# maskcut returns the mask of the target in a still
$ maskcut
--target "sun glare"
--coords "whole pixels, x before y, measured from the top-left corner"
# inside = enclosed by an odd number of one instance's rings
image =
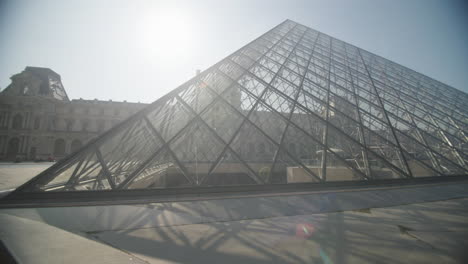
[[[188,13],[173,7],[158,7],[155,12],[149,12],[142,20],[141,28],[139,33],[142,46],[142,52],[150,59],[169,64],[176,58],[180,61],[187,57],[192,52],[190,40],[191,40],[193,32],[192,23]]]

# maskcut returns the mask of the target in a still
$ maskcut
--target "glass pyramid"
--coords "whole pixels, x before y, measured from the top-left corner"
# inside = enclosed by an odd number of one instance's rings
[[[155,102],[18,188],[15,192],[51,192],[84,191],[239,185],[261,185],[306,182],[355,181],[457,175],[466,175],[468,170],[468,95],[462,92],[398,64],[290,20],[286,20],[266,33]]]

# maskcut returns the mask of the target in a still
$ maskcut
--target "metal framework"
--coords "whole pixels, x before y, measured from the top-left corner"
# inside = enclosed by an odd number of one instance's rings
[[[238,185],[262,185],[306,182],[321,183],[325,182],[370,181],[438,176],[466,175],[468,170],[467,162],[468,95],[460,91],[400,65],[292,21],[287,20],[179,87],[26,183],[9,196],[13,197],[32,192],[56,192],[195,187]]]

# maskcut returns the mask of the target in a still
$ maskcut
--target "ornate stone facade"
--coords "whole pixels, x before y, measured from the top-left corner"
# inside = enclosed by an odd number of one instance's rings
[[[70,101],[61,82],[60,75],[47,68],[27,67],[24,71],[11,77],[12,83],[0,93],[0,160],[46,160],[50,158],[59,159],[75,151],[93,138],[117,124],[146,105],[141,103],[116,102],[110,101],[75,99]]]

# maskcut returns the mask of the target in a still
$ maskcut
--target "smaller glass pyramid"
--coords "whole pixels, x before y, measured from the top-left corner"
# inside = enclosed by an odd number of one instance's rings
[[[444,84],[390,61],[292,21],[287,20],[266,33],[144,109],[20,187],[16,192],[48,192],[85,191],[238,185],[258,185],[306,182],[353,181],[456,175],[466,175],[468,170],[467,161],[468,95]]]

